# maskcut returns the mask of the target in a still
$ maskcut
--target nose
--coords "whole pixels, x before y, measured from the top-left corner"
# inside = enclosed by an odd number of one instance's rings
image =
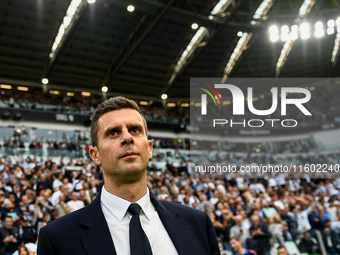
[[[126,129],[125,128],[122,132],[122,140],[121,144],[124,145],[128,145],[133,144],[133,138],[129,131]]]

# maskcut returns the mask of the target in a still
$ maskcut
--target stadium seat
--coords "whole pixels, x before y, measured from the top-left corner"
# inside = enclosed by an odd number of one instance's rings
[[[298,248],[296,244],[292,241],[286,241],[284,244],[287,250],[289,255],[308,255],[308,253],[301,253]]]
[[[226,250],[222,250],[221,253],[221,255],[231,255],[234,254],[230,251]]]

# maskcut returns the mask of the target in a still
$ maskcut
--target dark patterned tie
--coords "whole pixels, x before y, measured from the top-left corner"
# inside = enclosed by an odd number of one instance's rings
[[[129,229],[130,243],[130,247],[131,255],[152,255],[152,252],[150,244],[148,239],[146,235],[141,226],[141,224],[139,214],[141,210],[141,208],[138,204],[134,203],[135,204],[130,204],[130,205],[127,211],[133,215],[133,216],[130,221]]]

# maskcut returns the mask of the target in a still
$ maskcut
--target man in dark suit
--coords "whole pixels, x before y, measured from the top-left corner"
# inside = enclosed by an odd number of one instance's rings
[[[220,254],[213,226],[208,216],[203,212],[171,202],[159,201],[151,195],[147,187],[147,170],[148,162],[152,155],[152,142],[147,139],[147,128],[145,120],[135,102],[122,97],[116,97],[100,104],[92,115],[91,136],[93,146],[90,150],[90,155],[94,163],[102,167],[105,182],[100,195],[90,204],[86,207],[52,222],[40,230],[38,245],[38,255],[86,255],[124,254],[139,255],[170,255],[174,254],[185,255],[216,255]]]

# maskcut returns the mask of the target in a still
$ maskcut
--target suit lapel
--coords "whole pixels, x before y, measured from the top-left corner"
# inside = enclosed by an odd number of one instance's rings
[[[190,229],[187,222],[181,220],[177,218],[179,213],[177,211],[170,207],[165,208],[164,205],[159,202],[154,196],[150,195],[151,202],[152,202],[161,220],[173,243],[179,255],[198,254],[198,252],[196,252],[194,243],[192,241]]]
[[[96,199],[86,207],[85,211],[81,220],[80,223],[85,226],[89,228],[86,232],[83,233],[80,237],[84,246],[86,250],[89,255],[108,254],[116,255],[116,253],[111,235],[105,218],[101,209],[100,200],[100,195],[98,195]]]

